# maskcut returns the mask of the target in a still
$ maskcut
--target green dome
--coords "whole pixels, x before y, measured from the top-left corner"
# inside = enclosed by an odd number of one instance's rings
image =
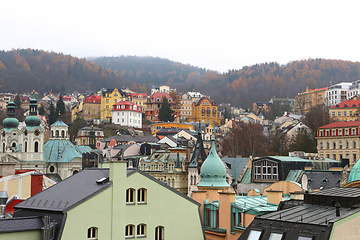
[[[15,118],[6,118],[3,120],[3,124],[4,128],[10,129],[17,128],[19,125],[19,121]]]
[[[360,161],[358,160],[354,165],[351,170],[348,178],[348,183],[352,183],[351,182],[360,180]]]
[[[209,154],[202,165],[200,171],[200,175],[201,179],[198,185],[198,186],[207,187],[229,187],[229,185],[226,181],[226,168],[224,164],[218,155],[215,148],[215,139],[212,139],[212,146]]]
[[[27,116],[25,119],[26,126],[29,127],[33,127],[40,126],[41,122],[41,119],[37,116]]]

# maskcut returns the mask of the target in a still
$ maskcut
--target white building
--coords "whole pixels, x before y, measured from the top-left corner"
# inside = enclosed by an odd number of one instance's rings
[[[351,82],[342,82],[331,86],[329,86],[328,90],[325,91],[325,102],[326,106],[332,106],[337,104],[347,99],[347,96],[351,88],[352,84]]]
[[[358,96],[360,93],[360,80],[359,80],[352,82],[350,87],[347,93],[347,99],[349,99],[355,96]]]
[[[129,101],[121,101],[113,105],[112,118],[112,123],[114,124],[118,124],[122,126],[133,127],[138,128],[142,128],[142,107],[138,106],[135,104]]]

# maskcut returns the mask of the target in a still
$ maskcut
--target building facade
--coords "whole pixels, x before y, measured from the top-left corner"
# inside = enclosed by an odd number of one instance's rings
[[[349,159],[349,163],[351,167],[356,163],[360,156],[360,143],[359,139],[360,137],[360,121],[352,121],[350,122],[334,122],[318,128],[317,135],[317,145],[318,153],[321,157],[328,158],[340,161],[343,159]]]
[[[164,97],[167,99],[169,104],[172,109],[174,104],[173,100],[170,95],[166,92],[154,92],[147,100],[146,104],[145,119],[151,121],[151,122],[155,122],[159,121],[158,116],[160,107]]]
[[[96,95],[92,95],[88,97],[83,101],[82,113],[84,120],[88,122],[93,122],[93,121],[101,118],[101,96]]]
[[[146,104],[148,97],[146,93],[128,93],[130,94],[126,94],[130,97],[131,102],[141,107],[142,107],[142,111],[145,112],[146,108]]]
[[[325,91],[325,105],[329,107],[340,103],[348,98],[348,92],[352,84],[351,82],[342,82],[331,86],[329,86],[328,90]]]
[[[329,108],[329,113],[331,121],[356,121],[360,120],[359,115],[360,103],[360,99],[359,101],[358,97],[354,96],[352,99],[343,101],[343,102],[334,105]]]
[[[192,114],[190,118],[186,121],[201,122],[212,124],[215,123],[215,125],[220,125],[220,113],[219,113],[217,104],[213,101],[207,97],[203,97],[197,102],[192,104]]]
[[[111,122],[112,114],[112,106],[117,103],[117,102],[126,100],[126,94],[120,90],[116,88],[112,89],[108,89],[101,92],[101,106],[100,110],[101,114],[101,119],[102,121]]]
[[[307,114],[310,110],[312,108],[316,106],[325,104],[325,93],[328,89],[328,87],[315,89],[310,89],[307,87],[305,92],[299,93],[298,92],[298,96],[295,97],[295,113],[298,114]]]
[[[121,101],[113,105],[112,112],[112,123],[115,124],[123,126],[139,128],[142,128],[142,107],[135,104],[129,101]]]

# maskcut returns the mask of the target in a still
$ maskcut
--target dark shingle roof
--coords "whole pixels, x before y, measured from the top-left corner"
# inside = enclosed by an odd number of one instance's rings
[[[308,186],[310,190],[319,189],[327,189],[335,187],[340,187],[340,181],[342,178],[342,171],[327,171],[321,172],[315,171],[317,172],[306,172],[306,174],[308,178]]]
[[[43,221],[41,217],[23,217],[19,218],[15,218],[1,219],[0,222],[0,233],[13,232],[27,231],[34,230],[40,230],[44,225]]]
[[[105,189],[110,186],[111,186],[112,182],[107,182],[103,184],[96,184],[96,181],[102,178],[109,178],[109,169],[85,169],[72,176],[67,178],[60,183],[56,184],[49,188],[35,195],[15,206],[15,209],[19,208],[34,209],[42,210],[61,211],[66,211],[84,201],[100,191]]]

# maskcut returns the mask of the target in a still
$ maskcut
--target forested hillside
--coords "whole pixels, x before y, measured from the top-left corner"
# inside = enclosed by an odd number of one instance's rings
[[[300,92],[305,91],[307,85],[309,88],[324,87],[343,81],[352,81],[360,79],[360,63],[340,60],[314,59],[303,60],[290,62],[284,66],[277,63],[265,63],[242,67],[242,69],[229,71],[223,74],[216,72],[174,62],[165,59],[146,57],[130,57],[122,56],[120,57],[109,57],[97,58],[95,62],[104,67],[108,67],[116,71],[125,77],[133,81],[150,85],[155,84],[167,84],[183,92],[195,90],[211,96],[218,103],[225,102],[229,102],[236,106],[247,108],[251,106],[253,102],[269,101],[274,96],[278,98],[283,97],[294,98]]]
[[[33,89],[41,93],[53,89],[54,93],[62,89],[70,92],[76,90],[82,92],[88,90],[95,90],[104,87],[122,87],[123,85],[131,87],[133,83],[124,79],[117,73],[108,68],[100,67],[96,64],[70,55],[61,54],[39,50],[25,49],[20,49],[9,51],[0,51],[0,92],[21,92],[30,91]]]
[[[64,87],[66,91],[77,90],[81,92],[88,90],[98,90],[103,87],[112,88],[110,87],[134,86],[134,81],[139,87],[145,83],[148,90],[154,85],[166,84],[182,92],[197,90],[209,96],[218,103],[229,102],[236,106],[248,108],[255,102],[262,102],[269,101],[274,96],[278,98],[283,97],[293,98],[300,92],[305,91],[306,88],[325,87],[343,81],[354,81],[360,79],[360,63],[340,60],[312,59],[289,62],[286,66],[275,63],[265,63],[242,67],[238,70],[232,70],[225,73],[221,73],[175,62],[165,59],[149,57],[126,56],[97,58],[90,61],[58,53],[27,49],[7,51],[0,51],[0,92],[20,92],[35,89],[40,92],[48,91],[52,88],[55,93]]]

